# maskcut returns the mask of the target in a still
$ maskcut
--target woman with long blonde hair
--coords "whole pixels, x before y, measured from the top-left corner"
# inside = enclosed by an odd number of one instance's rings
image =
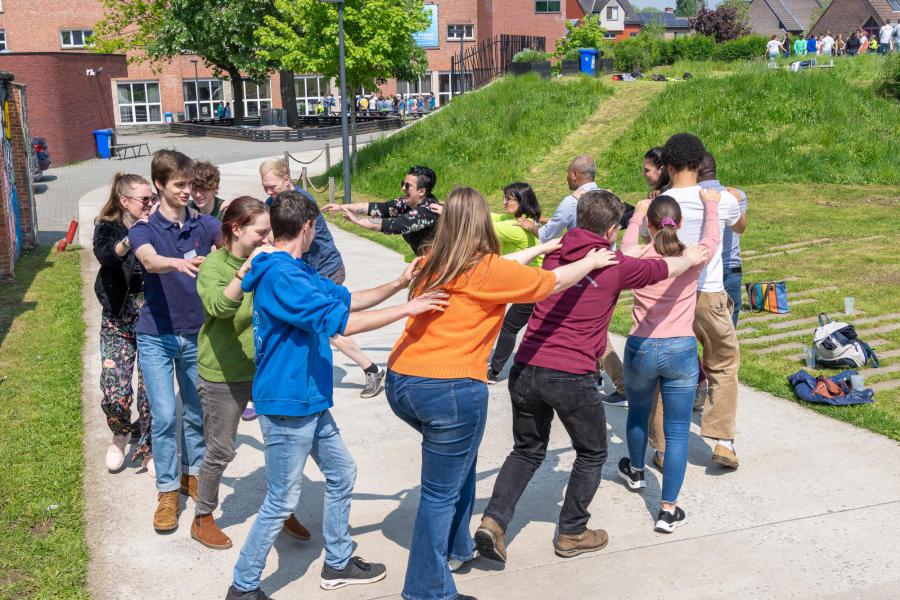
[[[612,252],[593,250],[582,260],[551,270],[525,266],[536,257],[559,248],[555,240],[500,257],[500,246],[484,196],[472,188],[459,187],[448,196],[431,245],[426,251],[421,268],[411,283],[410,297],[441,289],[449,293],[449,305],[444,312],[410,317],[390,356],[386,388],[388,399],[394,413],[422,434],[421,497],[415,523],[403,593],[403,598],[421,600],[470,597],[458,594],[450,570],[473,558],[473,541],[468,526],[474,504],[476,460],[487,417],[487,358],[500,330],[507,303],[533,303],[571,287],[593,270],[614,264]]]

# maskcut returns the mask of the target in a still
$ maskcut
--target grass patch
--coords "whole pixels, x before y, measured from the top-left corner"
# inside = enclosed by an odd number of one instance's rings
[[[541,80],[534,75],[504,78],[480,91],[455,98],[450,105],[424,121],[368,146],[358,153],[358,171],[353,176],[353,189],[384,199],[398,196],[399,183],[410,166],[422,163],[434,169],[438,177],[436,195],[443,197],[458,184],[468,185],[488,194],[523,176],[527,169],[563,141],[567,134],[583,122],[612,91],[597,79],[584,77]],[[330,175],[341,179],[341,167],[337,164],[322,179]]]
[[[45,245],[24,256],[16,266],[16,281],[0,284],[0,406],[0,510],[3,516],[0,538],[0,598],[88,598],[85,587],[87,552],[84,528],[82,425],[81,405],[82,351],[84,339],[79,252],[57,254]]]
[[[699,77],[688,81],[669,84],[627,132],[599,161],[600,181],[611,189],[622,192],[644,190],[647,186],[640,173],[642,156],[648,148],[663,143],[669,135],[687,130],[699,136],[718,159],[722,178],[732,184],[745,186],[772,183],[890,184],[900,182],[900,138],[889,133],[900,129],[900,104],[875,97],[869,89],[856,83],[857,70],[823,69],[795,73],[769,70],[751,70],[745,65],[742,71],[725,77]]]

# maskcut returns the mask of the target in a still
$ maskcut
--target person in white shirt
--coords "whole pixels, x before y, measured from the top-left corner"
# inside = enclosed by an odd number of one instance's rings
[[[829,57],[833,56],[833,49],[835,42],[834,38],[831,35],[830,31],[827,31],[825,35],[821,40],[822,54]]]
[[[877,53],[880,54],[886,54],[891,50],[892,44],[892,39],[894,31],[894,27],[887,22],[879,29],[879,43]]]
[[[780,52],[783,51],[783,44],[777,40],[777,35],[772,35],[769,41],[766,46],[766,50],[768,59],[770,66],[773,66]]]
[[[729,191],[722,191],[718,209],[720,233],[719,246],[710,259],[698,280],[698,295],[693,326],[698,341],[703,347],[702,364],[708,380],[708,388],[701,421],[701,436],[716,440],[711,462],[732,469],[739,465],[734,446],[735,425],[738,391],[739,347],[732,316],[733,303],[724,287],[721,234],[727,226],[743,231],[745,218],[740,209],[738,201]],[[699,243],[703,226],[705,210],[700,195],[699,170],[706,153],[703,143],[693,134],[681,133],[670,137],[663,148],[663,156],[673,185],[665,194],[677,200],[682,212],[682,223],[677,236],[686,246]],[[660,431],[651,432],[651,441],[658,452],[664,452],[664,439]]]

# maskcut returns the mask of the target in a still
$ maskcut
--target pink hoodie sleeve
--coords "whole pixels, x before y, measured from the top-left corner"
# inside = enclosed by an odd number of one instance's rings
[[[718,212],[718,202],[712,201],[704,201],[705,213],[704,227],[702,236],[698,244],[704,247],[708,250],[710,257],[716,252],[720,240],[720,236]]]
[[[639,217],[633,216],[630,220],[627,228],[621,243],[621,249],[623,250],[636,246],[639,238],[639,230],[643,220],[643,216]]]

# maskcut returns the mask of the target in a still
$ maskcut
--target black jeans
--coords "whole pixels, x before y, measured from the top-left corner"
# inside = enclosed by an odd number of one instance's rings
[[[507,310],[491,361],[490,368],[493,372],[498,373],[502,371],[514,349],[519,331],[526,326],[534,308],[534,303],[530,304],[511,304]]]
[[[513,411],[514,449],[502,466],[494,486],[493,494],[484,514],[494,519],[505,531],[513,518],[516,505],[532,477],[545,458],[554,411],[558,414],[572,441],[576,456],[560,514],[559,531],[563,534],[578,534],[585,530],[590,517],[588,507],[600,484],[602,467],[607,457],[607,442],[605,412],[598,391],[594,374],[575,375],[551,369],[515,363],[510,373],[509,386]]]

